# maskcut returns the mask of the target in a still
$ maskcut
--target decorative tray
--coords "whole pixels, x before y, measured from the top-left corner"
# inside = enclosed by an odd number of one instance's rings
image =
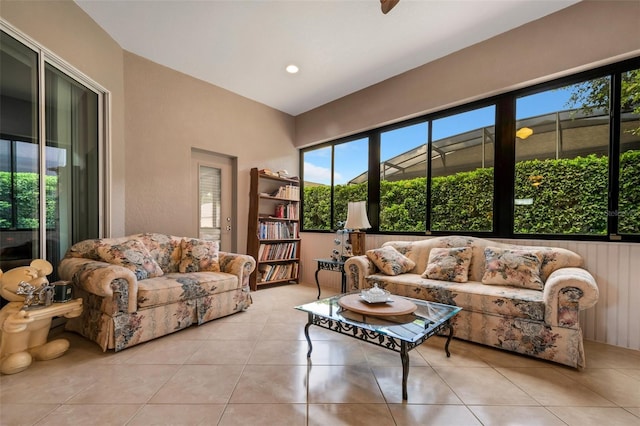
[[[414,303],[407,299],[399,296],[393,296],[393,303],[366,303],[359,293],[354,293],[343,296],[338,300],[338,304],[345,310],[364,315],[378,317],[403,315],[411,313],[415,311],[417,307]]]
[[[392,303],[394,300],[389,297],[383,300],[381,300],[377,298],[371,299],[361,294],[360,297],[362,301],[368,304],[373,304],[388,303]]]

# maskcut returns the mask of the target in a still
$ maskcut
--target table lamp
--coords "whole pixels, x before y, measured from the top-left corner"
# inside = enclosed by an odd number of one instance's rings
[[[352,248],[352,252],[354,256],[365,254],[365,233],[361,230],[371,228],[371,226],[367,216],[366,201],[358,201],[356,202],[349,202],[348,205],[347,219],[344,226],[349,232],[349,240]]]

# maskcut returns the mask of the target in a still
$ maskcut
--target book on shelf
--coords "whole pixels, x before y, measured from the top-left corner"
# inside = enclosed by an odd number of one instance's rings
[[[300,197],[299,186],[293,185],[284,185],[286,186],[281,186],[277,189],[268,194],[270,196],[275,198],[293,200],[298,201]]]
[[[258,239],[293,239],[298,238],[299,232],[299,224],[295,222],[290,223],[280,222],[260,221],[258,228]]]
[[[290,219],[297,220],[299,219],[299,203],[290,203],[286,206],[285,213],[285,217]]]
[[[298,262],[291,262],[293,263],[281,264],[263,264],[259,266],[258,271],[259,275],[258,279],[261,283],[272,281],[277,281],[296,278],[298,273]]]
[[[265,168],[263,169],[259,169],[259,174],[262,175],[292,180],[299,180],[299,176],[291,176],[288,172],[287,170],[280,170],[276,172],[272,171],[271,169]]]
[[[278,173],[266,168],[265,169],[261,169],[259,170],[259,174],[263,175],[276,177],[280,177]]]
[[[297,254],[297,242],[290,242],[286,243],[260,244],[257,261],[282,260],[295,259]]]
[[[297,203],[289,203],[287,204],[280,204],[276,205],[274,209],[274,213],[272,217],[277,218],[281,218],[294,220],[298,220],[299,211],[299,207]],[[261,213],[260,217],[264,217],[269,215],[262,215]]]

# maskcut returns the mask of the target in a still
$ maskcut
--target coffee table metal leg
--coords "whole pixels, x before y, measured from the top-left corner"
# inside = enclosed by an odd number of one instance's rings
[[[312,317],[310,313],[309,315],[309,319],[304,329],[304,333],[307,341],[308,343],[308,347],[307,358],[311,358],[310,357],[312,350],[312,346],[309,334],[309,328],[311,324],[312,326]]]
[[[315,273],[315,279],[318,290],[318,294],[317,299],[320,299],[321,291],[320,284],[319,286],[318,273],[320,272],[320,268],[318,268]]]
[[[449,330],[449,332],[447,340],[445,344],[445,350],[447,357],[450,357],[449,345],[452,339],[453,335],[453,326],[447,320],[446,326]]]
[[[408,399],[407,387],[407,383],[409,370],[409,357],[406,342],[403,341],[401,344],[401,350],[400,354],[402,363],[403,370],[402,385],[402,397],[404,401]]]

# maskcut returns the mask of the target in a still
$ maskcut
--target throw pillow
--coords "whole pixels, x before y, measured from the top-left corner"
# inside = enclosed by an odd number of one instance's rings
[[[482,278],[482,283],[489,284],[506,285],[538,290],[543,290],[543,283],[540,276],[540,272],[542,261],[542,253],[539,251],[535,251],[520,249],[506,249],[494,247],[485,247],[485,272]]]
[[[209,241],[197,239],[183,239],[181,243],[182,255],[179,267],[179,272],[183,273],[190,272],[220,272],[219,261],[219,245],[218,241]]]
[[[392,246],[385,246],[380,248],[369,250],[366,253],[367,257],[384,273],[387,275],[398,275],[412,270],[415,266],[415,262],[405,256],[399,252]]]
[[[463,283],[468,281],[468,272],[471,261],[472,251],[472,247],[455,247],[451,248],[432,248],[430,252],[427,267],[421,277],[431,279]]]
[[[124,267],[133,271],[139,280],[161,276],[163,275],[163,271],[156,261],[152,258],[144,244],[137,240],[130,240],[119,244],[98,246],[97,251],[101,259],[106,262]]]

